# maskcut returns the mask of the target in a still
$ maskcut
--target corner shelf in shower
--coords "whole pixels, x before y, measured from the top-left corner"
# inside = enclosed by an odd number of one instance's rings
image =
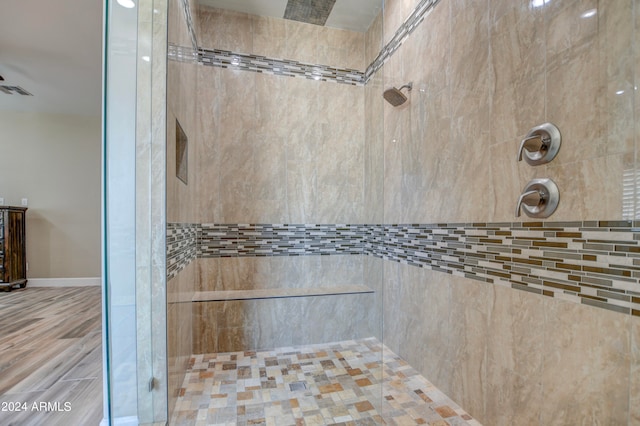
[[[363,285],[344,285],[342,286],[303,288],[283,288],[265,289],[245,290],[211,291],[196,292],[193,297],[192,302],[228,301],[269,299],[299,297],[325,296],[332,295],[367,294],[375,292],[370,288]]]

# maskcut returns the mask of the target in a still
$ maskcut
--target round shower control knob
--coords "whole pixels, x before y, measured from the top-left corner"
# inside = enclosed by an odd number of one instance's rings
[[[530,130],[520,144],[518,155],[518,162],[524,158],[529,165],[538,165],[545,164],[553,160],[559,151],[561,143],[561,135],[559,130],[553,123],[545,123]]]
[[[555,212],[559,203],[559,189],[553,180],[546,178],[534,179],[527,184],[519,198],[516,207],[515,216],[519,218],[522,209],[529,217],[538,218],[546,218]]]

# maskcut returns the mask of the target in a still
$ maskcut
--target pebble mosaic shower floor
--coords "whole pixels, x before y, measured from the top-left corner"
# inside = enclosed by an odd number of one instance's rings
[[[374,338],[361,340],[276,349],[271,351],[204,354],[193,356],[177,401],[171,425],[266,425],[270,426],[353,425],[428,425],[432,426],[463,425],[479,426],[480,424],[400,358]]]

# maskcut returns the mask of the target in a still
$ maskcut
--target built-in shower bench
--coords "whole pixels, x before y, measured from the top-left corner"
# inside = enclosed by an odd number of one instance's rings
[[[341,286],[318,287],[308,288],[281,288],[265,289],[243,290],[211,291],[203,291],[195,293],[192,300],[194,302],[229,301],[244,300],[271,299],[281,298],[302,297],[337,295],[360,294],[375,293],[372,289],[364,285],[343,285]]]

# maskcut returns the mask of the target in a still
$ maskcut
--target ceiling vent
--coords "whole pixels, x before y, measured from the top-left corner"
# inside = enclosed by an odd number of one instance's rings
[[[15,93],[25,96],[33,96],[32,94],[22,88],[18,86],[17,86],[0,85],[0,91],[5,93],[6,94],[11,95]]]

